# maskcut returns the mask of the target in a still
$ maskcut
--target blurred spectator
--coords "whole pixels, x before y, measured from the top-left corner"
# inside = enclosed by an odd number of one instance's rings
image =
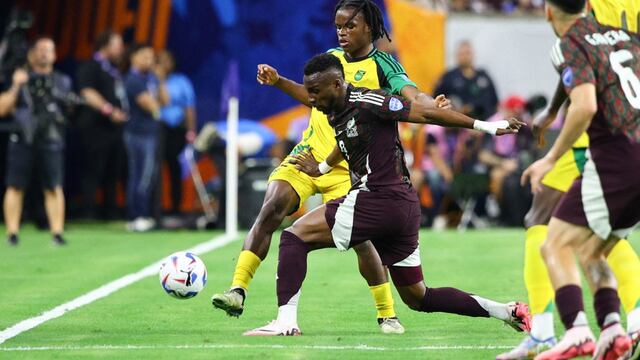
[[[507,14],[514,13],[540,13],[544,7],[544,0],[452,0],[450,3],[449,10],[453,12],[465,12],[484,13],[499,12]]]
[[[518,136],[488,138],[485,148],[480,151],[479,158],[480,162],[490,167],[490,188],[491,192],[499,202],[502,200],[502,187],[504,179],[518,170],[518,165],[519,153],[528,149],[517,146],[517,142],[522,143],[521,138],[521,134]],[[513,117],[524,120],[526,102],[524,98],[513,94],[501,103],[499,111],[486,121],[499,121]]]
[[[151,205],[159,167],[157,154],[159,125],[161,114],[161,106],[167,104],[169,100],[165,83],[164,73],[158,73],[159,79],[152,71],[156,62],[153,48],[148,45],[133,45],[129,51],[129,58],[131,67],[125,79],[125,87],[130,107],[130,115],[124,130],[124,140],[127,152],[128,168],[127,195],[127,207],[129,220],[128,229],[132,231],[148,231],[155,227],[155,221],[152,217]]]
[[[433,229],[440,230],[447,226],[448,222],[446,215],[452,203],[448,193],[450,187],[455,178],[456,174],[476,172],[477,154],[481,143],[480,138],[465,129],[447,128],[436,126],[425,126],[422,131],[426,133],[425,139],[426,144],[420,167],[422,175],[431,190],[432,206],[429,216],[433,221]],[[419,178],[416,174],[412,172],[412,177]],[[420,184],[414,184],[416,188],[420,189]]]
[[[174,72],[176,63],[173,54],[166,50],[159,53],[156,71],[159,78],[166,77],[166,87],[169,98],[169,103],[161,109],[162,124],[161,131],[161,153],[163,160],[167,162],[170,176],[171,200],[171,213],[175,215],[179,214],[182,197],[182,172],[178,157],[187,143],[192,143],[196,135],[196,126],[195,95],[192,83],[185,75]]]
[[[78,124],[83,141],[85,165],[82,184],[83,188],[84,216],[91,218],[96,218],[96,191],[101,186],[103,190],[104,215],[108,218],[116,216],[116,183],[122,176],[124,153],[124,146],[122,140],[122,124],[127,120],[128,103],[121,74],[118,68],[124,50],[123,41],[120,35],[110,31],[106,31],[98,36],[95,46],[96,51],[91,59],[80,66],[77,73],[77,86],[81,94],[90,106],[81,108],[78,118]]]
[[[476,119],[484,120],[495,113],[498,101],[496,91],[490,77],[484,70],[475,68],[473,47],[469,41],[462,41],[458,46],[456,53],[457,67],[446,72],[439,80],[435,90],[433,94],[443,94],[451,100],[454,109]]]
[[[54,40],[43,36],[34,42],[28,53],[28,71],[21,68],[14,71],[10,87],[0,94],[0,116],[13,115],[19,129],[11,134],[7,152],[7,187],[4,198],[4,212],[7,229],[7,239],[10,245],[18,245],[18,235],[24,199],[24,190],[29,184],[33,176],[37,175],[44,193],[45,208],[54,244],[59,245],[67,244],[62,236],[64,228],[65,202],[63,190],[64,128],[67,121],[67,108],[73,99],[71,79],[67,76],[54,70],[53,65],[56,60],[56,53]]]

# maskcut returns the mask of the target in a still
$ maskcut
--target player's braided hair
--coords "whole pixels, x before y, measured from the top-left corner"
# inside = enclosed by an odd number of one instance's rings
[[[390,41],[391,41],[389,34],[386,28],[385,29],[382,13],[378,5],[371,0],[340,0],[337,4],[334,10],[334,17],[338,10],[347,7],[355,8],[352,18],[356,16],[361,11],[362,11],[365,21],[372,31],[372,41],[376,41],[384,36]]]
[[[342,65],[339,59],[335,56],[331,54],[327,53],[323,53],[316,55],[312,58],[305,64],[304,71],[304,75],[306,76],[318,73],[324,72],[330,69],[337,69],[341,74],[344,79],[344,70]]]

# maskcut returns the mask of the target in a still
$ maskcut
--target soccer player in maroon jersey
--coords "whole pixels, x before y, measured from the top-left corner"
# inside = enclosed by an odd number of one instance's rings
[[[347,195],[320,206],[304,216],[283,232],[281,237],[277,275],[278,319],[263,327],[248,331],[245,335],[300,335],[295,312],[289,310],[289,303],[299,291],[306,274],[306,261],[308,252],[322,248],[335,247],[342,251],[370,239],[383,262],[388,268],[395,286],[404,302],[413,310],[427,312],[445,312],[469,316],[498,318],[519,331],[529,330],[529,312],[526,304],[517,302],[502,304],[452,288],[427,288],[423,281],[418,243],[420,220],[420,206],[416,193],[411,184],[397,130],[397,122],[402,121],[479,129],[495,135],[515,133],[524,124],[515,119],[489,123],[472,119],[459,113],[448,110],[430,108],[418,102],[411,103],[401,97],[391,95],[385,91],[354,87],[346,82],[341,61],[330,53],[314,56],[304,67],[304,85],[309,95],[309,103],[327,116],[336,138],[337,146],[325,161],[319,164],[308,151],[291,160],[297,168],[311,176],[320,176],[344,158],[348,162],[352,187]]]
[[[561,38],[553,58],[571,102],[561,133],[547,155],[530,166],[522,175],[523,183],[530,179],[534,193],[540,190],[541,179],[552,167],[560,155],[567,151],[585,129],[591,139],[582,176],[578,178],[556,207],[542,251],[555,292],[556,304],[566,331],[564,338],[555,347],[538,355],[535,359],[567,359],[594,353],[594,359],[621,359],[626,357],[632,343],[620,324],[620,300],[616,291],[616,281],[603,255],[622,237],[626,237],[640,221],[640,92],[640,38],[624,30],[601,25],[593,18],[584,16],[585,0],[547,0],[546,15],[557,35]],[[602,330],[597,345],[590,329],[584,312],[578,267],[574,257],[575,253],[579,257],[594,297],[594,305],[599,326]]]

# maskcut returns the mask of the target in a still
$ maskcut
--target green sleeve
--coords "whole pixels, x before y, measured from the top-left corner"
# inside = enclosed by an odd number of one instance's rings
[[[382,73],[381,84],[382,88],[394,94],[399,95],[403,87],[410,86],[418,87],[414,82],[410,80],[401,64],[390,55],[379,51],[374,55],[377,63]]]

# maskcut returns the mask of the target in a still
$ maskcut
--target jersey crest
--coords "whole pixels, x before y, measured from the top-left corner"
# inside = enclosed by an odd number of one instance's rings
[[[351,138],[359,136],[358,135],[358,133],[355,119],[353,116],[347,123],[346,125],[347,137]]]

